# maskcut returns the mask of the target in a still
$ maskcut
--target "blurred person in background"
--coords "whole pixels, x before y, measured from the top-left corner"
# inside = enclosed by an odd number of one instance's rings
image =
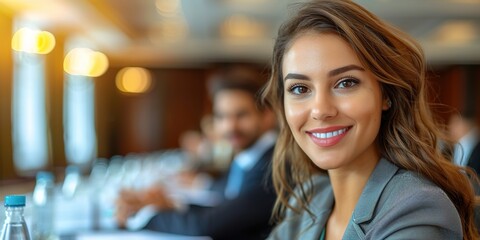
[[[454,114],[450,117],[448,125],[448,132],[452,140],[455,144],[453,152],[454,160],[455,163],[461,166],[466,166],[470,167],[475,170],[478,175],[480,172],[480,134],[473,111],[469,111],[462,114]]]
[[[217,131],[215,131],[214,124],[214,117],[210,114],[208,114],[203,116],[200,122],[200,130],[188,130],[181,134],[179,143],[181,148],[189,162],[192,163],[194,172],[187,173],[195,177],[197,172],[204,173],[213,178],[217,178],[226,172],[232,159],[233,151],[231,144],[219,135]]]
[[[203,150],[204,141],[204,137],[200,131],[194,130],[187,130],[180,135],[179,139],[179,143],[180,147],[186,156],[185,157],[190,161],[196,164],[201,164],[207,160],[208,156],[205,156]]]
[[[180,172],[176,178],[181,185],[185,187],[196,188],[209,188],[213,180],[220,178],[227,171],[232,159],[233,150],[228,141],[226,141],[219,136],[214,130],[213,124],[214,118],[209,114],[203,116],[200,122],[200,130],[187,130],[180,135],[179,142],[180,147],[186,162],[184,170]]]
[[[177,203],[170,199],[159,186],[140,192],[122,191],[117,202],[117,219],[120,226],[129,225],[129,218],[141,210],[143,215],[149,215],[147,223],[144,228],[151,230],[186,235],[209,236],[215,239],[265,239],[271,230],[270,217],[276,196],[271,182],[270,165],[273,149],[276,139],[276,122],[274,114],[269,108],[258,106],[256,100],[256,94],[262,84],[257,79],[238,69],[230,69],[216,75],[210,89],[213,101],[214,128],[217,133],[233,147],[234,157],[227,174],[213,183],[212,189],[221,193],[223,199],[217,206],[209,207],[191,205],[176,207]],[[144,206],[149,206],[153,211],[149,214],[143,213]]]
[[[214,124],[214,117],[209,114],[202,117],[200,125],[201,131],[205,137],[204,143],[201,147],[201,152],[205,155],[209,156],[210,163],[213,169],[219,174],[228,170],[229,165],[232,158],[233,152],[232,146],[227,140],[223,138],[215,131]]]
[[[185,161],[182,171],[178,172],[175,177],[175,181],[181,186],[185,188],[208,188],[215,174],[211,173],[212,166],[211,159],[212,157],[210,153],[211,144],[209,140],[203,135],[201,131],[195,130],[187,130],[180,135],[179,142],[180,148],[182,152],[182,157]]]

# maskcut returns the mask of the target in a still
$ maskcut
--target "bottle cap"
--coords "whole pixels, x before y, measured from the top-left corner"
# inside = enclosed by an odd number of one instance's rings
[[[47,180],[52,181],[54,180],[54,176],[51,172],[45,171],[38,171],[36,177],[37,181],[40,180]]]
[[[5,199],[4,206],[9,207],[21,207],[25,206],[26,198],[24,195],[9,195],[5,197]]]
[[[65,171],[67,175],[72,173],[77,174],[81,173],[80,172],[80,167],[75,165],[70,165],[66,167],[65,170]]]

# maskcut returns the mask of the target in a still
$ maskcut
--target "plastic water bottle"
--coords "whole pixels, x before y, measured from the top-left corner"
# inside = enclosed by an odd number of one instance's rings
[[[32,238],[36,240],[42,240],[53,239],[54,235],[54,225],[53,227],[54,220],[54,203],[55,193],[54,178],[53,174],[49,172],[44,172],[42,171],[37,173],[36,184],[33,193],[33,210],[31,230],[32,230]]]
[[[5,203],[4,201],[6,219],[5,220],[0,238],[0,240],[30,240],[28,229],[23,214],[26,200],[25,196],[17,195],[10,195],[5,197]]]
[[[64,197],[68,199],[70,199],[74,198],[75,194],[76,194],[81,182],[81,176],[80,169],[79,167],[74,165],[69,165],[65,170],[66,175],[62,186],[62,192]]]

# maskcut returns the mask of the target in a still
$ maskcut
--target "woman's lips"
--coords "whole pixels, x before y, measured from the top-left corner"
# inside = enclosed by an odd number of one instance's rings
[[[333,127],[311,130],[313,131],[307,131],[307,133],[315,144],[321,147],[330,147],[335,145],[343,139],[343,138],[346,134],[351,128],[351,126],[347,126],[349,127]]]

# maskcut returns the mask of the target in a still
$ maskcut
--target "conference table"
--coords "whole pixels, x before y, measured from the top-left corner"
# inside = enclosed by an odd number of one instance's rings
[[[59,240],[121,240],[125,239],[146,240],[211,240],[211,238],[204,236],[188,236],[143,230],[131,230],[119,229],[114,218],[114,207],[111,203],[106,201],[99,204],[99,199],[86,192],[78,192],[75,196],[67,198],[61,194],[61,190],[57,187],[55,196],[54,221],[55,232]],[[32,203],[32,193],[26,193],[27,205],[24,211],[24,215],[28,226],[32,226],[32,216],[33,206],[28,203]],[[204,193],[191,193],[192,199],[195,199],[194,195],[198,195],[198,199],[204,198]],[[0,224],[4,225],[4,214],[0,214]],[[3,213],[3,202],[0,201],[1,207]]]
[[[63,181],[55,185],[54,202],[54,231],[60,240],[68,240],[72,239],[79,240],[113,239],[118,240],[126,239],[193,240],[207,240],[211,238],[202,236],[196,237],[186,236],[142,230],[133,229],[125,230],[118,227],[115,220],[115,202],[121,189],[129,188],[138,189],[148,186],[154,186],[159,183],[163,184],[172,199],[179,203],[212,206],[216,205],[220,199],[217,193],[207,190],[208,182],[204,179],[191,186],[186,187],[182,184],[174,181],[175,177],[186,168],[179,151],[168,151],[161,154],[160,158],[138,159],[131,157],[115,158],[110,160],[108,164],[103,161],[96,162],[89,176],[80,175],[77,168],[67,168],[65,177]],[[33,209],[32,192],[26,192],[27,202],[24,213],[27,225],[32,227],[32,213]],[[0,225],[4,220],[4,214],[0,214]]]
[[[62,240],[128,240],[134,239],[137,240],[211,240],[211,237],[201,236],[188,236],[143,230],[132,231],[132,230],[119,229],[114,219],[113,213],[113,209],[111,205],[98,206],[98,203],[88,194],[80,193],[72,198],[66,198],[57,190],[57,194],[55,195],[54,226],[57,239]],[[27,205],[24,211],[24,215],[28,226],[32,226],[32,208],[31,204],[32,194],[27,192]],[[4,219],[4,214],[0,214],[0,224],[3,225]],[[0,201],[1,207],[3,213],[3,201]]]
[[[188,236],[184,236],[172,234],[155,232],[143,230],[144,231],[134,231],[136,232],[128,231],[102,231],[92,232],[78,233],[74,235],[64,235],[60,236],[59,240],[133,240],[131,239],[140,240],[211,240],[211,238],[207,237]]]
[[[144,230],[130,230],[120,229],[117,225],[114,216],[115,212],[114,199],[115,195],[113,195],[104,189],[79,188],[73,196],[66,196],[62,191],[61,185],[57,185],[55,189],[54,202],[54,225],[55,233],[59,240],[95,240],[99,239],[106,240],[112,239],[119,240],[127,239],[146,240],[211,240],[211,238],[204,236],[187,236]],[[176,194],[183,198],[200,205],[207,205],[212,203],[211,197],[208,192],[202,191],[194,191],[177,189]],[[27,204],[24,211],[24,215],[28,226],[32,226],[32,214],[33,208],[32,193],[30,192],[25,194]],[[4,214],[0,214],[0,224],[3,225],[4,219]],[[0,201],[2,207],[0,212],[4,213],[3,205],[3,201]],[[113,193],[117,190],[109,188]]]

